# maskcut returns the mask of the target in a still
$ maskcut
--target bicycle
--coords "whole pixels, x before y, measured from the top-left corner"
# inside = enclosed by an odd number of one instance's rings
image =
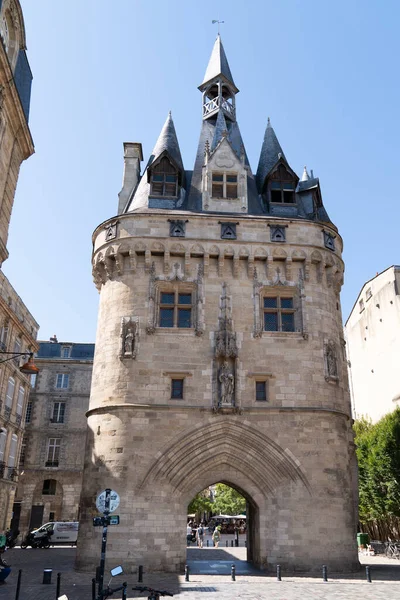
[[[145,586],[136,586],[132,588],[132,590],[141,592],[148,591],[150,594],[147,600],[160,600],[160,596],[173,596],[173,594],[166,591],[156,590],[152,588]]]

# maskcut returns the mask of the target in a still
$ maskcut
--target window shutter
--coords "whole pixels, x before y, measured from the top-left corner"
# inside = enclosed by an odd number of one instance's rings
[[[14,467],[16,458],[16,457],[18,438],[16,434],[13,434],[11,439],[10,450],[9,449],[8,467]]]
[[[0,434],[0,462],[3,462],[4,460],[4,454],[7,436],[7,432],[6,431],[2,431]]]
[[[19,388],[18,394],[18,398],[17,407],[16,411],[18,415],[22,415],[24,403],[25,395],[25,390],[21,385]]]
[[[8,381],[5,403],[7,407],[12,407],[13,401],[14,392],[15,386],[15,382],[14,380],[11,376]]]

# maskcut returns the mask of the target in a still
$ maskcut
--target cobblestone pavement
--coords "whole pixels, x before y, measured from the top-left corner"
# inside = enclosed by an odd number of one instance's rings
[[[374,557],[360,556],[363,565],[359,573],[346,576],[329,573],[329,581],[325,584],[320,577],[295,577],[282,575],[283,582],[277,582],[275,576],[250,575],[238,576],[235,582],[231,581],[230,576],[220,575],[191,575],[189,583],[184,581],[184,577],[172,574],[145,574],[143,584],[172,592],[184,600],[230,600],[234,599],[269,600],[298,600],[299,598],[321,600],[394,600],[400,598],[400,561],[378,556]],[[6,584],[0,586],[0,600],[15,600],[18,569],[22,569],[22,579],[19,600],[56,600],[57,573],[61,573],[61,593],[67,595],[69,600],[91,600],[91,583],[92,573],[79,573],[73,570],[76,549],[70,548],[53,548],[49,550],[38,550],[16,548],[6,553],[6,559],[11,565],[13,570]],[[203,560],[206,553],[212,554],[212,562],[222,556],[225,561],[228,549],[205,549],[201,551],[193,548],[187,553],[190,560]],[[114,585],[120,585],[125,580],[129,582],[128,591],[129,600],[143,598],[143,595],[131,591],[132,585],[136,585],[137,575],[128,572],[112,580]],[[233,562],[245,558],[245,548],[229,548],[230,560]],[[44,568],[53,568],[52,582],[49,586],[42,584]],[[370,564],[373,582],[369,585],[365,578],[365,564]],[[115,598],[122,597],[119,592]]]

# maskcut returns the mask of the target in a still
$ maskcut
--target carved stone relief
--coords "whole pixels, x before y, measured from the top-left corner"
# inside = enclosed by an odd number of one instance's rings
[[[117,229],[118,221],[113,221],[115,222],[110,223],[105,226],[106,233],[105,236],[106,241],[108,241],[117,237]]]
[[[220,311],[218,329],[215,333],[214,340],[214,346],[215,366],[214,371],[216,378],[216,384],[214,388],[216,392],[214,407],[219,408],[235,406],[236,365],[236,360],[238,353],[236,334],[233,330],[233,326],[232,322],[230,300],[227,294],[227,286],[225,281],[222,286],[222,292],[220,302]]]
[[[326,381],[334,383],[338,381],[338,374],[337,357],[336,344],[332,340],[328,340],[324,346],[325,372],[325,377]]]

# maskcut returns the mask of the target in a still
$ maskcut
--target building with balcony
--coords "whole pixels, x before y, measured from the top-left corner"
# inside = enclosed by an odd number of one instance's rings
[[[79,500],[81,488],[87,425],[85,415],[88,408],[94,350],[94,344],[59,342],[55,337],[50,341],[40,341],[35,363],[40,370],[32,387],[25,415],[25,434],[19,462],[20,475],[16,500],[14,507],[14,526],[24,532],[49,520],[77,520],[79,513]]]
[[[18,477],[18,462],[23,442],[26,412],[30,387],[30,377],[20,371],[20,367],[26,358],[21,356],[13,358],[6,354],[0,354],[0,385],[0,529],[4,529],[9,526],[12,515],[14,499]],[[38,347],[36,339],[39,326],[4,274],[0,270],[0,348],[2,352],[19,353],[36,351]]]

